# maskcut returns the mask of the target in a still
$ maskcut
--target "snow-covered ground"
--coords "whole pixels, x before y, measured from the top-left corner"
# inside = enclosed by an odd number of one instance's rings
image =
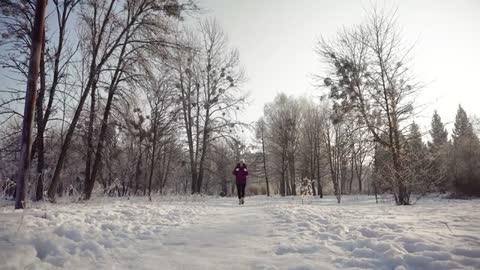
[[[11,205],[0,207],[0,269],[245,269],[469,269],[480,269],[480,200],[451,200],[436,198],[425,199],[412,206],[395,206],[390,202],[375,204],[374,197],[360,196],[344,196],[344,202],[338,206],[332,196],[322,199],[308,199],[303,205],[301,198],[268,198],[260,196],[247,198],[245,205],[239,206],[234,198],[158,197],[151,202],[143,198],[96,199],[86,203],[37,204],[24,211],[13,211]]]

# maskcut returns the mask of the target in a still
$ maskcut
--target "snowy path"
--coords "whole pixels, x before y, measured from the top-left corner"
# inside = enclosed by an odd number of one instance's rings
[[[281,256],[283,252],[277,248],[285,239],[286,235],[280,234],[275,229],[278,225],[273,213],[266,211],[270,208],[261,202],[249,202],[242,206],[235,205],[230,201],[221,203],[224,205],[211,207],[209,214],[198,220],[194,226],[168,232],[162,241],[145,243],[138,247],[137,252],[126,261],[131,261],[127,268],[132,269],[159,269],[160,264],[162,269],[290,269],[310,269],[314,264],[316,269],[329,269],[320,255],[315,256],[316,263],[310,262],[307,257],[294,255],[288,256]],[[143,266],[138,267],[141,262]]]
[[[236,205],[234,198],[175,198],[161,197],[150,203],[143,198],[98,200],[83,204],[37,205],[25,211],[14,211],[10,207],[0,207],[0,269],[240,269],[418,269],[480,269],[480,200],[443,200],[438,198],[428,199],[413,206],[401,207],[389,203],[375,204],[373,198],[365,196],[344,197],[344,203],[338,205],[332,197],[311,200],[303,206],[299,198],[281,198],[249,197],[243,206]]]
[[[166,269],[211,269],[212,265],[216,269],[250,269],[251,266],[255,267],[257,263],[262,261],[262,257],[269,256],[269,247],[264,245],[269,243],[267,237],[273,221],[258,207],[224,207],[211,209],[211,213],[197,221],[196,225],[189,228],[170,232],[162,239],[162,243],[149,243],[137,253],[146,255],[146,265],[151,265],[154,270],[158,264],[164,265]]]

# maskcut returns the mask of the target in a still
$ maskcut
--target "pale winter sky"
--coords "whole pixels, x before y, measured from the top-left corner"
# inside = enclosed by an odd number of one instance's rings
[[[240,0],[198,0],[199,5],[207,11],[207,16],[216,18],[228,35],[232,46],[239,49],[242,64],[249,78],[244,88],[251,93],[251,104],[244,113],[243,120],[254,121],[263,113],[264,104],[273,100],[276,94],[280,92],[298,96],[319,96],[323,94],[312,86],[311,74],[322,74],[322,64],[313,49],[321,36],[328,39],[334,37],[337,30],[343,26],[347,27],[360,22],[365,18],[366,13],[376,2],[369,0]],[[478,82],[480,75],[480,0],[388,0],[378,2],[377,7],[398,8],[398,24],[409,44],[415,43],[411,68],[418,79],[426,85],[417,101],[423,107],[417,120],[425,131],[428,128],[433,110],[437,109],[445,122],[453,122],[458,104],[463,106],[469,114],[480,115],[480,86]]]

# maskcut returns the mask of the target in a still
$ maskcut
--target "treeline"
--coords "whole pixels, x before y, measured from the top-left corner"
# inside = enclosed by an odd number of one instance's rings
[[[362,119],[349,112],[339,121],[330,100],[315,101],[311,99],[290,97],[280,93],[273,102],[266,105],[265,114],[257,123],[256,131],[258,156],[265,157],[256,161],[256,166],[260,166],[261,170],[256,170],[259,177],[266,177],[271,192],[286,196],[291,195],[305,195],[310,194],[322,197],[324,193],[335,194],[340,203],[342,195],[363,193],[374,194],[393,194],[398,197],[399,188],[393,178],[395,174],[391,152],[373,137]],[[413,121],[402,127],[400,161],[402,165],[401,178],[407,190],[408,203],[413,203],[416,197],[431,193],[450,193],[457,196],[480,196],[480,154],[479,125],[469,118],[463,108],[459,106],[451,135],[447,130],[439,115],[435,112],[428,132],[422,132],[418,124]],[[304,191],[307,185],[310,191]]]
[[[174,192],[197,193],[209,191],[213,185],[220,186],[222,181],[211,182],[212,175],[225,174],[215,169],[215,158],[212,153],[221,151],[221,147],[239,140],[234,137],[244,124],[236,120],[236,113],[245,105],[245,95],[240,89],[245,77],[240,66],[238,52],[230,47],[226,35],[216,21],[209,19],[198,20],[192,17],[200,10],[193,1],[159,0],[64,0],[49,2],[47,22],[42,50],[36,107],[34,141],[32,148],[32,166],[27,185],[29,199],[43,200],[45,194],[52,203],[58,196],[73,195],[88,200],[96,187],[111,195],[149,195],[154,192],[162,193],[167,189]],[[5,195],[14,196],[19,150],[19,137],[31,40],[32,22],[36,1],[2,1],[0,5],[1,46],[2,82],[0,106],[0,172],[1,186]]]

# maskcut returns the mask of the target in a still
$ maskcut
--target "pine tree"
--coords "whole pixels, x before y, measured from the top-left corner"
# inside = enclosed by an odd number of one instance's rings
[[[450,143],[448,139],[448,132],[445,128],[440,116],[436,110],[432,116],[431,127],[430,133],[432,140],[428,145],[430,154],[432,159],[431,169],[429,175],[434,182],[438,190],[443,193],[448,190],[451,182],[451,178],[449,174],[448,165],[448,154],[450,150]]]
[[[432,142],[429,143],[430,150],[431,149],[437,149],[442,146],[448,143],[448,132],[445,128],[440,116],[439,115],[437,111],[435,111],[432,118],[430,134],[432,138]]]
[[[480,195],[480,140],[474,132],[473,127],[464,109],[460,106],[458,107],[453,133],[453,152],[451,164],[451,169],[453,173],[455,188],[458,193],[469,195]]]
[[[372,187],[374,191],[375,195],[383,193],[390,190],[391,186],[388,180],[391,176],[390,164],[392,159],[391,154],[385,147],[378,143],[375,145],[374,152],[373,170],[372,177]]]
[[[409,144],[414,150],[419,151],[425,149],[425,145],[422,140],[422,135],[420,131],[420,127],[414,121],[410,126],[410,135]]]
[[[474,135],[473,128],[472,124],[471,124],[466,112],[459,104],[459,107],[457,111],[456,120],[454,125],[453,136],[454,142],[456,141],[458,142],[463,137],[468,137],[472,138],[472,135]]]
[[[418,125],[414,121],[410,126],[410,133],[408,137],[406,146],[407,152],[405,160],[406,162],[405,167],[409,169],[405,171],[408,174],[404,176],[411,180],[410,181],[412,184],[412,191],[418,194],[422,194],[431,191],[432,181],[430,174],[431,168],[431,161],[432,159],[425,144],[422,139],[422,134]]]

